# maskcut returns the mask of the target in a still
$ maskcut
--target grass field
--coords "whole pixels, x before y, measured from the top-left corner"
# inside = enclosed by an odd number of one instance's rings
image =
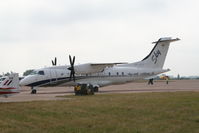
[[[72,133],[144,133],[199,133],[199,92],[177,92],[173,93],[147,93],[125,94],[107,94],[91,96],[66,96],[72,99],[60,101],[23,102],[25,103],[0,103],[0,133],[61,133],[65,132]]]

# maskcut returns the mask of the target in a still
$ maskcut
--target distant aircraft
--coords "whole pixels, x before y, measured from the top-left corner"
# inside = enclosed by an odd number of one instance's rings
[[[57,57],[53,62],[52,60],[53,67],[42,68],[35,70],[29,75],[20,81],[20,85],[26,86],[30,86],[32,90],[31,93],[35,94],[38,87],[43,86],[74,86],[78,84],[88,84],[92,85],[95,90],[98,91],[98,88],[101,87],[114,84],[120,84],[133,81],[139,79],[149,79],[154,77],[162,73],[170,71],[170,69],[163,69],[163,67],[170,43],[176,41],[181,40],[177,38],[175,39],[168,37],[166,38],[161,38],[157,41],[152,43],[155,43],[155,45],[151,52],[142,60],[138,62],[132,63],[90,63],[75,65],[75,56],[72,58],[69,54],[70,66],[64,65],[66,66],[56,66],[57,62]]]
[[[19,77],[17,73],[11,73],[11,75],[2,77],[0,79],[0,96],[3,97],[7,97],[12,95],[15,94],[19,93],[20,89],[19,84]]]

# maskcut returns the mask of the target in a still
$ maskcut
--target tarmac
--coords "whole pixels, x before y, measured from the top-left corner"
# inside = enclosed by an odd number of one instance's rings
[[[170,84],[166,84],[166,81],[154,81],[154,85],[149,85],[148,86],[147,81],[133,82],[120,85],[113,85],[105,87],[99,88],[99,92],[95,94],[99,94],[119,93],[141,93],[160,92],[171,92],[186,91],[190,91],[199,92],[199,80],[173,80],[168,83]],[[29,87],[22,87],[20,93],[9,97],[8,98],[0,97],[0,102],[22,102],[39,101],[58,100],[66,100],[70,98],[60,97],[61,96],[70,95],[74,95],[73,87],[42,87],[38,88],[37,93],[38,94],[30,94],[31,91]]]

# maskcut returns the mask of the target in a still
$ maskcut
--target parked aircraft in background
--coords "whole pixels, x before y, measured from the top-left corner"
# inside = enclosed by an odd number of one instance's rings
[[[11,75],[2,77],[0,79],[0,96],[7,97],[12,95],[15,94],[19,93],[20,88],[19,85],[19,77],[17,73],[11,73]]]
[[[142,60],[138,62],[132,63],[90,63],[75,65],[75,57],[69,56],[70,66],[64,65],[66,66],[56,66],[57,60],[55,57],[55,61],[52,61],[53,67],[42,68],[35,70],[29,75],[20,81],[20,85],[29,86],[31,87],[33,93],[35,94],[38,87],[43,86],[74,86],[78,84],[89,84],[93,86],[97,91],[99,87],[115,84],[119,84],[129,82],[140,79],[149,79],[154,77],[162,73],[170,71],[170,69],[163,69],[164,62],[171,42],[181,40],[177,38],[175,39],[168,37],[166,38],[161,38],[157,41],[152,43],[155,43],[155,45],[150,53]]]

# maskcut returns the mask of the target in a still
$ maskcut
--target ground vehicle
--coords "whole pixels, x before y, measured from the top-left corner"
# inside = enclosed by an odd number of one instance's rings
[[[74,89],[75,95],[94,95],[94,89],[92,85],[90,84],[80,84],[76,85]]]

